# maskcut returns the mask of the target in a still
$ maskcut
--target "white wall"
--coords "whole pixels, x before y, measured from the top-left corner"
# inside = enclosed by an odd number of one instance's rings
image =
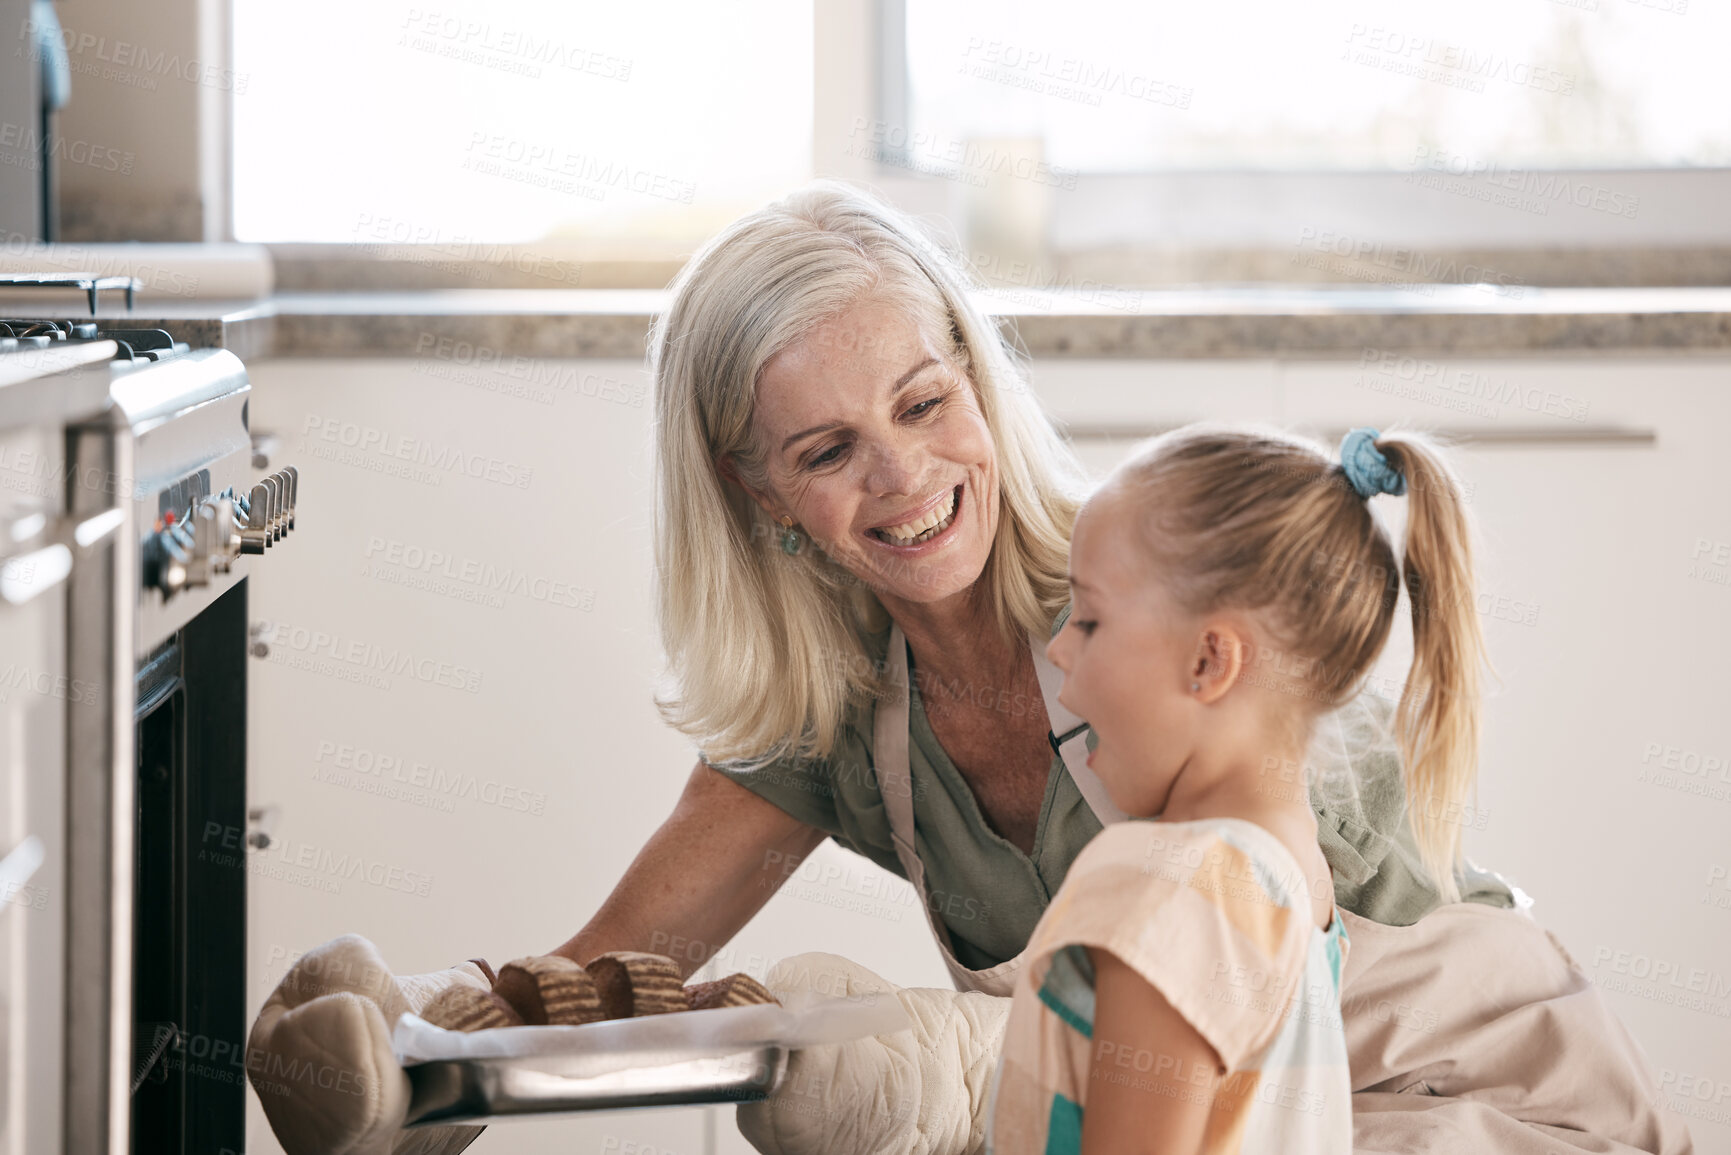
[[[254,858],[249,1005],[259,1005],[295,953],[348,930],[367,934],[399,972],[435,969],[479,953],[495,963],[553,948],[585,921],[671,805],[694,762],[694,746],[660,722],[650,700],[660,661],[650,603],[650,412],[646,377],[638,362],[539,362],[534,383],[442,361],[266,361],[253,365],[252,426],[285,435],[270,465],[297,464],[303,479],[296,532],[253,568],[253,617],[291,627],[253,667],[251,798],[280,808],[277,845]],[[1607,994],[1658,1068],[1725,1086],[1731,1068],[1731,888],[1707,883],[1731,863],[1731,769],[1712,798],[1639,779],[1650,744],[1726,759],[1731,745],[1724,703],[1731,606],[1724,566],[1690,577],[1697,544],[1731,542],[1722,439],[1731,427],[1731,359],[1601,357],[1567,362],[1441,361],[1432,381],[1481,372],[1493,383],[1552,390],[1587,405],[1589,423],[1654,429],[1652,447],[1474,446],[1458,454],[1486,540],[1481,566],[1489,641],[1503,683],[1489,704],[1479,828],[1468,831],[1468,851],[1533,894],[1537,914],[1600,983],[1657,962],[1710,972],[1706,1011],[1635,994]],[[1165,425],[1202,416],[1270,420],[1338,429],[1404,415],[1455,428],[1472,422],[1435,402],[1452,394],[1426,384],[1421,400],[1396,400],[1354,362],[1036,362],[1035,385],[1061,417]],[[906,985],[948,985],[907,887],[830,846],[739,937],[725,968],[753,970],[809,948],[845,954]],[[729,1108],[635,1112],[491,1128],[472,1151],[745,1152]],[[393,798],[321,778],[345,745],[456,779],[456,792]],[[344,437],[492,459],[495,480],[436,470],[437,484],[385,472],[399,461],[373,447],[333,461]],[[377,577],[377,567],[416,577],[407,549],[448,554],[446,592],[406,587]],[[503,592],[498,606],[466,599],[485,590],[462,574],[485,563],[525,575],[525,592]],[[1523,411],[1517,404],[1494,405],[1480,428],[1570,429],[1577,423]],[[398,672],[368,685],[364,654],[410,653],[429,680]],[[1691,1101],[1701,1150],[1731,1149],[1731,1132]],[[382,884],[332,874],[332,860],[359,854]],[[278,1150],[252,1096],[249,1150]],[[1129,444],[1094,441],[1083,450],[1102,473]],[[389,768],[353,776],[372,787],[410,787]],[[593,600],[589,609],[556,604],[568,586]],[[479,674],[476,693],[439,684]]]

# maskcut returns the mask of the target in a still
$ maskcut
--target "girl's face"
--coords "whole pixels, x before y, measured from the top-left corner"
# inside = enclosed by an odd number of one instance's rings
[[[1198,648],[1198,623],[1174,609],[1156,581],[1134,563],[1124,497],[1110,486],[1093,495],[1079,515],[1072,537],[1070,563],[1073,608],[1064,628],[1049,642],[1047,656],[1066,675],[1058,700],[1092,725],[1097,744],[1088,761],[1116,804],[1129,815],[1146,818],[1163,812],[1174,780],[1197,746],[1201,709],[1189,687],[1203,674],[1203,651]]]
[[[904,310],[868,300],[831,320],[769,361],[760,377],[753,420],[767,450],[768,492],[750,492],[777,523],[784,512],[829,556],[889,601],[934,602],[971,588],[985,566],[997,528],[999,508],[995,448],[971,382],[949,363]]]

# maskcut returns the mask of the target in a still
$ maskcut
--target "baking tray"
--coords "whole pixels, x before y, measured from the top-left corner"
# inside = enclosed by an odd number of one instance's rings
[[[776,1091],[785,1075],[789,1054],[797,1048],[835,1044],[908,1029],[912,1024],[899,1000],[874,991],[838,998],[793,990],[783,993],[784,1002],[661,1014],[569,1026],[520,1026],[464,1032],[444,1031],[407,1012],[393,1027],[393,1049],[412,1086],[406,1125],[473,1123],[604,1110],[762,1100]]]
[[[405,1126],[485,1122],[602,1110],[658,1106],[743,1102],[763,1099],[778,1087],[786,1071],[788,1047],[764,1044],[732,1052],[620,1068],[617,1057],[603,1054],[445,1059],[404,1066],[413,1090]]]

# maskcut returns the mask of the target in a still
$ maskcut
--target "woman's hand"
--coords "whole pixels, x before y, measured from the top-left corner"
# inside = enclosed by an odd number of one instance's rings
[[[1090,947],[1096,994],[1090,1075],[1083,1118],[1082,1155],[1139,1155],[1145,1153],[1188,1153],[1200,1151],[1222,1068],[1214,1050],[1156,989],[1112,953]]]
[[[491,976],[474,960],[442,972],[402,977],[393,975],[370,940],[348,933],[301,955],[264,1003],[248,1038],[246,1071],[272,1129],[287,1155],[454,1155],[468,1147],[483,1129],[469,1124],[403,1129],[412,1096],[411,1083],[394,1056],[391,1033],[403,1012],[420,1013],[439,992],[458,984],[488,990]]]
[[[584,965],[602,953],[621,950],[643,951],[672,957],[686,977],[716,953],[758,912],[798,864],[827,836],[821,829],[803,823],[699,760],[672,814],[647,841],[594,917],[574,936],[554,951]]]

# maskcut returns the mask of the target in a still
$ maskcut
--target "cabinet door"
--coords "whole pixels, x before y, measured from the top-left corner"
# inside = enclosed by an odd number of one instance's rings
[[[65,585],[57,584],[17,605],[0,599],[0,1119],[0,1155],[16,1155],[60,1149],[64,935],[64,797],[65,738],[69,712],[94,705],[68,677],[65,646]],[[50,479],[64,477],[63,458],[48,430],[0,430],[0,459],[8,468],[0,492],[0,578],[13,588],[42,585],[46,575],[32,572],[36,562],[10,554],[13,526],[41,514],[52,524],[62,508],[58,490]]]

